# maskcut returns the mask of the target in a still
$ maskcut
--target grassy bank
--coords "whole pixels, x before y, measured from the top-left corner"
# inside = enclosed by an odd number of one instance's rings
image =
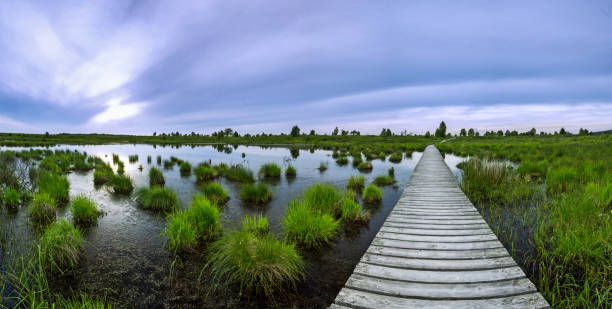
[[[477,206],[502,242],[554,308],[605,308],[612,300],[612,172],[612,135],[581,137],[550,137],[543,142],[537,138],[462,138],[437,145],[441,151],[475,156],[460,166],[464,171],[461,185],[463,190]],[[513,165],[499,164],[500,160],[510,160],[519,164],[515,169]]]

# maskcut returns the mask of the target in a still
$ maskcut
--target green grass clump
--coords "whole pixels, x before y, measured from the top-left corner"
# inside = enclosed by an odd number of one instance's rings
[[[88,171],[94,168],[94,166],[85,161],[83,158],[79,158],[74,161],[74,165],[73,169],[77,171]]]
[[[365,178],[362,174],[357,176],[350,176],[350,177],[347,184],[347,188],[356,192],[360,192],[365,186]]]
[[[38,181],[39,191],[48,193],[56,202],[56,205],[66,205],[69,201],[69,190],[70,184],[66,176],[59,175],[54,173],[45,172],[40,175]]]
[[[269,231],[269,224],[267,218],[260,214],[252,217],[244,217],[242,220],[242,230],[246,231],[251,232],[258,236],[266,236]]]
[[[288,212],[282,221],[282,225],[285,232],[286,238],[290,241],[308,248],[317,248],[329,242],[337,232],[340,223],[327,213],[322,213],[312,209],[309,204],[301,200],[295,200],[290,203]]]
[[[546,174],[548,167],[548,161],[542,160],[537,162],[533,162],[529,160],[525,160],[520,163],[517,169],[518,173],[523,176],[527,175],[535,177],[542,177]]]
[[[347,165],[349,160],[348,159],[347,157],[343,156],[338,158],[337,157],[336,162],[337,164],[342,166],[343,165]]]
[[[242,165],[233,165],[225,171],[225,176],[228,180],[235,181],[243,183],[251,183],[255,181],[255,179],[252,171]]]
[[[200,185],[200,190],[206,198],[218,205],[224,204],[230,199],[228,191],[224,189],[220,183],[216,182],[208,182]]]
[[[185,161],[180,164],[180,171],[181,175],[186,176],[190,175],[192,167],[190,163],[186,161]]]
[[[400,152],[395,152],[390,155],[388,160],[391,162],[396,163],[400,163],[402,161],[403,157],[402,153]]]
[[[56,219],[56,212],[55,201],[48,193],[44,192],[39,192],[34,195],[32,200],[26,211],[30,219],[36,223],[46,224]]]
[[[364,161],[366,162],[361,162],[357,167],[358,170],[362,172],[368,172],[372,170],[373,169],[373,165],[372,164],[370,161]]]
[[[8,209],[12,209],[13,210],[18,208],[21,202],[21,197],[19,191],[14,188],[10,187],[9,187],[1,191],[2,204]]]
[[[214,275],[214,281],[219,285],[239,284],[242,295],[252,293],[272,299],[286,291],[296,288],[297,283],[303,279],[305,264],[294,245],[281,242],[270,235],[264,236],[258,236],[251,232],[244,230],[233,230],[226,234],[211,246],[209,261],[206,266]]]
[[[578,173],[575,167],[568,166],[553,167],[547,172],[546,177],[546,187],[549,192],[560,193],[570,191],[573,189],[573,186],[578,179]]]
[[[164,168],[167,169],[173,169],[173,168],[176,163],[175,161],[169,160],[164,160],[163,163]]]
[[[79,254],[83,246],[83,239],[80,231],[65,219],[60,219],[45,229],[44,233],[40,240],[40,249],[41,261],[44,267],[48,269],[53,273],[58,273],[62,274],[69,270],[74,269],[78,264],[79,258]]]
[[[159,186],[164,186],[165,184],[165,179],[162,171],[154,167],[152,167],[149,171],[149,183],[150,187]]]
[[[378,158],[382,161],[385,161],[386,157],[386,153],[382,151],[378,154]]]
[[[241,199],[249,203],[262,204],[268,203],[272,198],[272,192],[270,188],[263,183],[254,184],[248,183],[242,186],[240,193]]]
[[[285,174],[286,178],[292,178],[296,177],[297,173],[296,168],[294,166],[290,165],[288,165],[285,171]]]
[[[379,203],[382,199],[383,195],[383,191],[375,185],[374,184],[370,184],[363,190],[362,194],[362,198],[365,203],[370,204],[375,204]]]
[[[178,198],[172,189],[165,187],[154,187],[150,188],[141,188],[137,190],[136,195],[136,199],[140,206],[144,209],[155,211],[170,212],[178,206],[179,202]]]
[[[224,176],[226,171],[229,169],[229,166],[225,163],[222,162],[220,163],[211,167],[215,170],[216,170],[219,176]]]
[[[117,170],[117,174],[121,175],[125,174],[125,166],[123,161],[119,161],[117,165],[118,165]]]
[[[209,166],[205,165],[199,165],[193,171],[196,177],[197,181],[201,182],[214,180],[214,179],[218,177],[218,172],[214,169]]]
[[[355,223],[366,222],[370,219],[370,215],[368,212],[363,211],[360,204],[356,202],[354,198],[354,194],[352,195],[350,194],[344,198],[341,209],[341,217],[343,221],[351,222]]]
[[[163,233],[168,239],[168,248],[176,253],[188,250],[194,249],[199,243],[213,239],[220,233],[220,213],[217,207],[207,199],[201,195],[193,196],[192,202],[188,210],[176,211],[168,217],[168,222]]]
[[[135,154],[137,155],[130,155],[129,154],[128,159],[130,163],[135,163],[139,161],[139,155]]]
[[[113,169],[105,163],[100,160],[100,161],[96,163],[96,165],[94,173],[94,185],[103,185],[109,182],[112,178],[114,174],[114,173]]]
[[[115,194],[124,195],[130,195],[134,189],[132,180],[129,176],[125,175],[113,175],[111,179],[108,184],[110,187],[110,191]]]
[[[50,307],[54,309],[53,305],[57,306],[54,308],[72,309],[112,309],[113,307],[109,304],[107,304],[101,299],[94,298],[87,295],[83,294],[79,297],[75,297],[70,299],[61,299]]]
[[[159,155],[156,156],[156,161],[157,165],[161,165],[162,163],[162,157]]]
[[[118,154],[112,154],[113,164],[116,164],[114,165],[118,164],[119,161],[120,163],[120,159]]]
[[[163,233],[168,239],[168,247],[172,252],[178,253],[195,247],[198,243],[198,238],[196,234],[196,230],[194,227],[190,213],[187,211],[177,211],[169,216],[166,227]]]
[[[326,163],[322,162],[320,162],[320,166],[317,169],[321,172],[323,172],[328,169],[328,167]]]
[[[363,161],[361,155],[359,154],[360,155],[353,156],[353,160],[352,163],[353,167],[358,167]]]
[[[342,198],[343,198],[342,193],[331,184],[324,184],[318,183],[306,189],[303,195],[305,203],[312,209],[319,212],[329,214],[333,216],[339,214]]]
[[[389,168],[388,172],[388,176],[394,178],[395,176],[395,171],[394,167],[390,167],[392,168]]]
[[[84,226],[94,224],[98,221],[97,220],[101,213],[98,210],[96,205],[94,201],[83,195],[78,195],[71,200],[70,210],[72,214],[73,220],[75,224]]]
[[[196,195],[192,200],[192,202],[188,211],[192,219],[192,223],[195,227],[199,240],[211,240],[219,234],[221,229],[220,221],[220,211],[216,205],[205,197],[201,195]]]
[[[378,176],[374,179],[373,183],[379,186],[384,186],[391,185],[395,183],[395,179],[392,177],[388,175],[381,175],[379,176]]]
[[[277,164],[273,163],[268,163],[263,165],[262,165],[259,171],[259,174],[262,175],[267,178],[279,178],[281,174],[281,169]]]

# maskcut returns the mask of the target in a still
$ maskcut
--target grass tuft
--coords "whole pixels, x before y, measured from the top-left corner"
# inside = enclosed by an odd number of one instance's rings
[[[35,194],[31,203],[28,207],[26,211],[29,217],[33,222],[41,224],[46,224],[56,219],[56,212],[55,201],[48,193],[44,192],[40,192]]]
[[[318,248],[329,242],[337,232],[340,223],[330,215],[313,210],[306,201],[298,200],[294,200],[290,203],[288,212],[282,221],[282,225],[285,232],[286,238],[290,241],[308,248]]]
[[[40,241],[40,247],[41,261],[45,268],[49,269],[53,273],[57,273],[62,274],[69,270],[73,269],[78,265],[79,257],[79,253],[83,245],[83,239],[80,231],[65,219],[60,219],[45,229]]]
[[[247,231],[253,233],[258,236],[264,236],[268,234],[269,230],[269,223],[266,217],[265,217],[260,214],[252,217],[244,217],[241,222],[243,231]]]
[[[218,171],[214,169],[207,165],[203,165],[201,164],[194,169],[194,173],[198,182],[212,181],[213,180],[218,177]]]
[[[297,171],[295,167],[291,165],[288,165],[285,171],[285,174],[286,178],[295,178],[297,174]]]
[[[304,278],[304,262],[298,253],[294,245],[281,242],[270,235],[262,237],[246,230],[233,230],[226,234],[216,242],[212,244],[207,265],[214,275],[214,281],[219,285],[239,284],[242,295],[251,293],[261,295],[273,300],[279,293],[296,288],[297,283]]]
[[[164,186],[165,184],[165,179],[162,171],[154,167],[152,167],[149,171],[149,183],[150,187],[157,186]]]
[[[90,225],[96,223],[98,218],[101,214],[98,210],[96,205],[94,201],[83,195],[78,195],[71,200],[70,210],[72,214],[73,220],[75,224],[85,226]]]
[[[275,163],[269,163],[262,165],[259,171],[259,174],[262,175],[267,178],[279,178],[281,174],[281,168]]]
[[[350,177],[347,184],[347,188],[356,192],[361,192],[361,191],[365,186],[365,178],[362,174],[357,176],[350,176]]]
[[[218,205],[224,204],[230,199],[228,191],[224,189],[220,183],[216,182],[208,182],[200,185],[200,190],[206,198]]]
[[[172,189],[165,187],[154,187],[150,188],[141,188],[137,190],[136,195],[136,199],[140,206],[144,209],[155,211],[170,212],[178,206],[179,202],[178,198]]]
[[[271,200],[273,195],[271,190],[268,186],[263,183],[254,184],[248,183],[243,185],[241,189],[240,194],[241,199],[247,202],[257,204],[263,204],[267,203]]]
[[[122,195],[130,195],[134,189],[132,180],[129,176],[125,175],[113,175],[109,182],[110,190],[112,193]]]
[[[370,184],[363,190],[362,194],[362,198],[365,204],[376,204],[380,202],[382,200],[383,194],[382,190],[375,185],[374,184]]]

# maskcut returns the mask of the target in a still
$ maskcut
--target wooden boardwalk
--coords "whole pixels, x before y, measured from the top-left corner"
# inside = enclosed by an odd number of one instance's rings
[[[473,205],[458,186],[457,181],[436,148],[430,144],[424,152],[399,200],[340,292],[330,308],[547,308],[548,304],[500,242]]]

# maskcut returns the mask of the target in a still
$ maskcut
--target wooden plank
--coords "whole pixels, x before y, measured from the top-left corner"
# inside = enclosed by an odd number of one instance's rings
[[[497,240],[497,237],[492,233],[485,235],[477,235],[455,236],[438,236],[416,235],[401,233],[394,233],[380,230],[376,237],[379,238],[401,240],[420,242],[452,243],[457,242],[462,243],[466,243],[488,241]]]
[[[421,242],[417,242],[401,240],[391,239],[375,238],[372,243],[390,247],[410,249],[435,250],[464,250],[485,249],[500,248],[504,246],[498,241],[499,240],[468,243],[443,243]]]
[[[505,297],[522,294],[537,292],[535,286],[526,278],[513,279],[502,281],[470,283],[434,283],[412,282],[403,282],[399,285],[397,281],[392,280],[377,278],[353,274],[346,283],[347,287],[360,290],[372,291],[378,293],[393,296],[415,298],[438,299],[469,299],[488,298]]]
[[[503,248],[483,249],[454,251],[432,250],[409,249],[380,246],[373,244],[366,251],[370,253],[391,256],[414,258],[437,259],[479,259],[495,257],[502,257],[509,256],[508,252]]]
[[[336,303],[341,304],[346,304],[354,308],[413,308],[444,309],[448,308],[459,309],[490,308],[548,308],[548,305],[539,293],[532,293],[508,297],[471,300],[431,300],[411,298],[402,298],[366,292],[347,288],[341,290],[336,299]]]
[[[480,235],[488,235],[493,234],[489,228],[472,229],[450,230],[437,230],[418,228],[399,227],[387,226],[385,224],[381,227],[380,231],[392,233],[397,233],[417,235],[438,236],[457,236]]]
[[[433,283],[468,283],[496,281],[513,279],[526,277],[518,266],[486,270],[454,271],[419,270],[388,267],[378,265],[363,263],[358,263],[354,271],[356,273],[381,278],[385,278],[400,281],[422,282]]]
[[[503,257],[479,259],[461,260],[435,260],[427,259],[405,258],[372,254],[366,252],[362,257],[361,261],[370,264],[400,268],[424,270],[456,270],[485,269],[493,269],[511,267],[516,265],[513,259],[509,256]]]

